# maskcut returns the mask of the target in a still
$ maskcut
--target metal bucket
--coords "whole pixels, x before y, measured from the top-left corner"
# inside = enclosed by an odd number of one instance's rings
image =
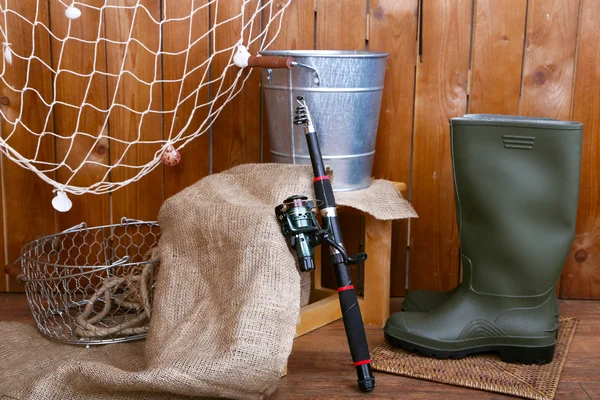
[[[262,55],[291,56],[297,64],[293,69],[267,69],[262,71],[262,83],[265,114],[264,126],[269,132],[271,161],[278,163],[311,164],[303,129],[292,125],[297,96],[304,96],[316,126],[325,164],[332,168],[334,174],[333,187],[335,191],[347,191],[365,188],[371,185],[371,176],[386,64],[388,54],[362,51],[264,51]]]

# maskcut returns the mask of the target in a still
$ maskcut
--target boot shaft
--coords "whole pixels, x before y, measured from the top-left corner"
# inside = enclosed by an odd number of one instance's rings
[[[464,270],[464,282],[470,282],[471,290],[485,294],[509,296],[541,296],[551,291],[559,276],[574,238],[578,196],[582,135],[582,124],[543,119],[489,115],[468,115],[451,120],[451,143],[459,230]]]

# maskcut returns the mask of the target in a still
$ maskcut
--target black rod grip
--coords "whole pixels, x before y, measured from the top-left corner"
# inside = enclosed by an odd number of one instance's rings
[[[358,380],[359,387],[363,391],[369,391],[373,389],[375,385],[375,380],[371,371],[370,362],[370,355],[366,336],[357,297],[354,288],[347,286],[342,286],[338,289],[340,303],[345,330],[353,362],[357,368]],[[347,269],[347,266],[343,264],[336,265],[336,273],[338,269]]]
[[[339,297],[343,320],[351,355],[357,371],[359,388],[366,392],[373,390],[375,386],[375,380],[371,370],[368,344],[356,293],[352,285],[349,271],[347,265],[342,262],[333,254],[332,259],[337,281]],[[324,165],[316,132],[307,130],[306,135],[307,143],[314,174],[314,187],[317,200],[322,202],[319,208],[335,207],[335,199],[330,180],[326,175]],[[324,228],[330,232],[337,244],[343,244],[339,222],[336,216],[326,216],[323,221]]]
[[[322,176],[326,174],[325,168],[317,135],[316,132],[309,132],[306,134],[307,144],[310,156],[312,166],[315,177]]]

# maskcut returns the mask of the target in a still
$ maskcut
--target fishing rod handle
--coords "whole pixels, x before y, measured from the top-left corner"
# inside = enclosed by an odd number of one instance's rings
[[[340,305],[346,334],[352,358],[356,368],[359,388],[366,393],[375,388],[375,381],[371,368],[370,354],[357,296],[351,280],[349,269],[345,263],[341,254],[333,248],[330,247],[333,267],[336,275]],[[297,97],[302,106],[297,111],[297,122],[304,125],[308,148],[315,178],[313,181],[316,198],[322,203],[319,207],[323,216],[323,227],[330,232],[333,240],[342,247],[343,242],[336,209],[335,199],[330,179],[326,174],[323,160],[316,131],[313,126],[308,109],[303,101],[303,97]]]
[[[338,286],[338,292],[343,321],[352,359],[356,368],[359,388],[363,391],[367,392],[372,390],[375,386],[375,379],[372,372],[370,355],[368,344],[356,293],[349,276],[348,268],[344,263],[334,265]]]
[[[343,321],[352,359],[357,370],[359,388],[365,392],[373,390],[375,383],[370,364],[370,354],[357,296],[351,278],[349,270],[343,259],[342,255],[335,249],[331,255],[337,282],[338,292]],[[315,176],[314,183],[316,198],[324,203],[323,225],[331,234],[334,241],[338,244],[343,246],[341,231],[335,207],[335,201],[330,179],[326,176]],[[314,175],[318,175],[317,170]]]

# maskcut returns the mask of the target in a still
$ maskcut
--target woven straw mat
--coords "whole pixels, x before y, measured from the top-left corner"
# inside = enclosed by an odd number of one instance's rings
[[[372,367],[376,370],[409,377],[511,395],[529,399],[542,400],[552,400],[556,394],[560,376],[562,372],[570,345],[578,323],[578,319],[561,317],[560,321],[557,341],[554,358],[551,363],[543,365],[528,365],[503,363],[497,355],[478,355],[456,360],[451,359],[441,360],[413,354],[384,343],[375,348],[372,354]]]

